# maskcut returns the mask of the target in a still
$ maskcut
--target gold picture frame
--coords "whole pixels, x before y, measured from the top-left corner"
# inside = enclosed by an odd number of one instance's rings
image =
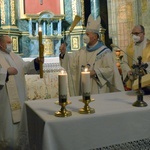
[[[18,53],[19,53],[18,44],[18,37],[16,36],[11,36],[12,42],[13,52]]]
[[[76,36],[71,36],[71,50],[79,50],[80,48],[80,35],[74,35]]]

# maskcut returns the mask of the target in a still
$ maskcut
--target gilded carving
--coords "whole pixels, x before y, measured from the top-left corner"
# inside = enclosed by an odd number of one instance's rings
[[[74,49],[78,49],[79,45],[78,40],[75,36],[75,39],[74,37],[72,42],[74,43],[72,43],[74,48]]]
[[[73,0],[72,3],[72,10],[73,18],[74,20],[76,13],[77,15],[77,7],[76,9],[77,5],[77,1],[75,0]]]
[[[5,15],[6,17],[5,10],[5,5],[4,0],[1,0],[1,23],[3,26],[6,22]]]
[[[18,37],[16,36],[11,36],[13,49],[14,52],[19,52],[18,47]]]
[[[71,36],[71,50],[76,50],[80,49],[80,36],[78,35],[74,36]]]
[[[85,17],[84,4],[84,0],[81,0],[81,5],[82,9],[81,12],[82,16],[81,14],[82,21],[81,19],[82,22],[83,27],[84,25],[85,19],[84,15]]]
[[[53,44],[51,40],[49,39],[45,39],[44,44],[44,54],[45,56],[49,56],[54,54],[53,49]]]
[[[14,0],[11,0],[10,4],[11,10],[11,24],[14,25],[15,25],[15,4]]]

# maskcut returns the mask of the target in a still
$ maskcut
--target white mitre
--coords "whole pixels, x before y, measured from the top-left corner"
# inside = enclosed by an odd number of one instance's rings
[[[93,18],[91,14],[90,14],[88,18],[86,30],[86,32],[90,32],[97,33],[99,36],[100,24],[100,20],[101,22],[100,15],[95,21]]]

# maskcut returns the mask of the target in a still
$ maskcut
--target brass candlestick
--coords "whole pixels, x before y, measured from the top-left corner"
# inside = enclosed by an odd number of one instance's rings
[[[82,102],[85,104],[83,108],[79,109],[79,113],[82,114],[90,114],[95,113],[95,109],[90,107],[89,104],[89,103],[94,101],[94,99],[91,99],[90,96],[87,96],[83,95],[83,99],[78,100]]]
[[[66,109],[66,105],[68,105],[72,103],[69,101],[62,102],[56,101],[55,103],[61,106],[61,107],[60,111],[55,112],[55,116],[58,117],[68,117],[72,115],[71,111],[69,111]]]

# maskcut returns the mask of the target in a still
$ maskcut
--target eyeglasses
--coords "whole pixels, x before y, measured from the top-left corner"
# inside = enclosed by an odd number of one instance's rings
[[[136,35],[137,37],[140,33],[144,33],[142,32],[132,32],[131,35]]]

